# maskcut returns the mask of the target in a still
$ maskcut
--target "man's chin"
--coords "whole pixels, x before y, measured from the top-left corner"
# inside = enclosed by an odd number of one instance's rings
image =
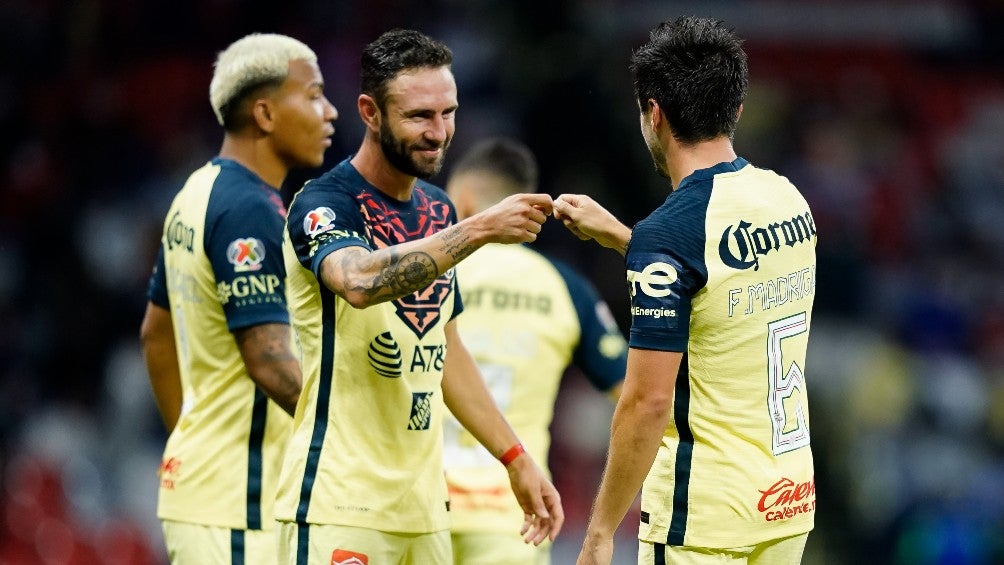
[[[417,173],[415,176],[424,180],[427,180],[437,175],[441,170],[443,162],[442,158],[438,158],[431,161],[422,160],[420,163],[413,161],[414,168]]]

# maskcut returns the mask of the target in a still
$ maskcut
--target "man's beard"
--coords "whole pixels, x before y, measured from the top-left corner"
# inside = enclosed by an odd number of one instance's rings
[[[652,144],[646,143],[646,144],[651,155],[656,172],[661,176],[667,179],[671,179],[666,161],[665,153],[661,147],[656,143]]]
[[[446,150],[451,140],[447,139],[442,145],[442,152],[437,160],[429,165],[423,165],[415,161],[410,155],[406,143],[398,139],[384,121],[381,125],[380,136],[380,144],[383,152],[388,161],[401,172],[411,176],[427,180],[439,173],[443,164]],[[433,149],[436,147],[420,147],[420,149]]]

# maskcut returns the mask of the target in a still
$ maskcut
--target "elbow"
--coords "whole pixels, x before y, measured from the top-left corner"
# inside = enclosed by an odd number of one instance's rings
[[[394,297],[375,292],[363,290],[353,289],[349,290],[336,291],[338,295],[344,299],[351,306],[356,309],[364,309],[390,300]]]
[[[140,328],[138,337],[142,347],[145,349],[149,348],[155,340],[157,336],[157,331],[149,316],[144,316]]]
[[[323,285],[329,290],[337,295],[355,309],[364,309],[381,301],[375,298],[376,293],[368,290],[366,286],[361,281],[354,278],[345,278],[337,280],[331,277],[323,277]]]
[[[371,297],[365,293],[356,291],[347,291],[342,294],[342,298],[351,306],[356,309],[364,309],[375,304]]]
[[[647,417],[658,418],[668,415],[672,408],[673,400],[673,394],[660,394],[653,391],[646,391],[642,394],[625,394],[621,396],[619,404],[622,404],[633,412]]]

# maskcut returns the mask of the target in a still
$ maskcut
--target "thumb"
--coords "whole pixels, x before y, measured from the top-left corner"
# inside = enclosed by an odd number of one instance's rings
[[[553,201],[553,214],[556,219],[571,218],[570,212],[574,207],[574,205],[566,200],[566,195],[563,195]]]

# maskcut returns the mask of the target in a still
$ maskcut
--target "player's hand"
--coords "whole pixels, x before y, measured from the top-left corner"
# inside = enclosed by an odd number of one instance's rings
[[[580,239],[585,240],[593,239],[603,246],[617,250],[624,253],[632,231],[621,223],[608,211],[588,196],[584,195],[562,194],[553,201],[553,213],[556,219],[561,220],[566,227]]]
[[[587,531],[580,553],[577,558],[576,565],[609,565],[612,561],[614,546],[614,542],[612,537],[594,535]]]
[[[544,223],[553,210],[551,195],[539,193],[523,193],[512,195],[508,197],[477,215],[483,228],[488,232],[487,241],[497,243],[525,243],[535,241]]]
[[[545,538],[553,541],[560,531],[564,521],[564,515],[559,493],[528,454],[523,454],[515,459],[507,468],[513,491],[524,513],[525,517],[520,533],[526,543],[541,544]]]

